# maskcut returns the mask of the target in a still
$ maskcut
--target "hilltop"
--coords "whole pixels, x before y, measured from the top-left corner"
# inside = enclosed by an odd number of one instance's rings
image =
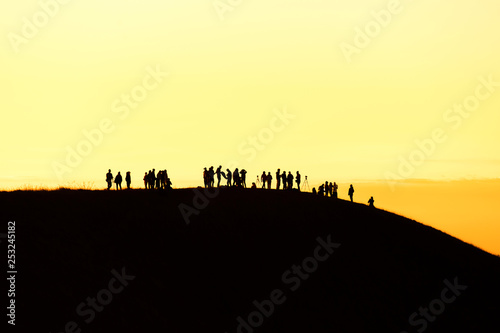
[[[293,191],[259,190],[226,188],[204,200],[194,193],[203,193],[203,189],[181,189],[163,192],[141,190],[123,191],[44,191],[0,193],[2,223],[16,220],[16,242],[18,274],[16,285],[16,329],[22,331],[69,332],[142,332],[162,330],[168,332],[382,332],[498,332],[500,259],[431,227],[395,214],[360,204]],[[178,206],[191,213],[188,223]]]

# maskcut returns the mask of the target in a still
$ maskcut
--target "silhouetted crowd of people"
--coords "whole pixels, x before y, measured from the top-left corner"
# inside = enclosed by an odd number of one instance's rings
[[[121,190],[122,188],[122,184],[123,180],[122,176],[120,172],[115,176],[117,177],[113,177],[111,170],[109,169],[107,175],[106,173],[107,190],[111,189],[113,181],[116,185],[116,190]],[[125,180],[127,185],[127,188],[130,189],[131,187],[131,174],[129,170],[126,174]]]
[[[275,174],[276,178],[276,189],[278,190],[282,188],[284,190],[289,190],[293,189],[294,179],[297,186],[297,188],[300,192],[301,176],[298,170],[294,178],[290,170],[287,175],[286,171],[281,172],[278,168]],[[266,173],[264,170],[259,179],[257,175],[257,183],[259,183],[263,189],[267,187],[267,189],[271,189],[273,177],[270,172]],[[255,188],[257,186],[254,182]]]
[[[334,183],[326,181],[325,183],[320,185],[318,188],[317,194],[321,196],[325,196],[327,197],[329,196],[333,198],[338,198],[338,186],[335,181]],[[313,189],[313,193],[316,193],[316,189],[314,187]]]
[[[213,165],[207,169],[206,166],[203,171],[204,188],[215,188],[215,178],[217,178],[217,187],[221,187],[222,178],[226,180],[226,187],[239,187],[246,188],[246,176],[247,172],[245,169],[239,170],[237,167],[233,172],[229,168],[224,172],[221,165],[215,171]],[[171,189],[172,185],[166,169],[157,172],[153,169],[145,173],[143,178],[145,189]],[[301,191],[301,174],[297,170],[295,178],[290,170],[288,172],[277,169],[275,175],[276,189],[290,190],[294,189],[293,183],[296,182],[297,190]],[[338,190],[339,186],[334,182],[326,182],[320,185],[317,190],[312,187],[312,193],[321,196],[338,198]],[[259,179],[258,175],[256,182],[253,182],[251,188],[256,189],[258,183],[262,189],[271,189],[273,178],[270,172],[263,171]],[[113,181],[116,185],[117,190],[122,190],[122,176],[120,172],[114,178],[110,169],[106,175],[107,189],[111,189]],[[131,189],[131,174],[129,170],[124,178],[127,185],[127,189]],[[354,189],[352,183],[347,191],[351,202],[353,202]],[[374,200],[372,195],[368,202],[370,207],[374,207]],[[307,185],[307,175],[304,186]]]
[[[145,189],[171,189],[172,183],[169,177],[166,169],[164,170],[160,170],[156,175],[155,169],[151,169],[153,170],[149,170],[149,172],[145,172],[145,174],[143,178]]]
[[[222,178],[226,179],[226,187],[242,187],[246,188],[246,177],[247,171],[243,168],[240,172],[237,167],[233,172],[229,169],[226,169],[226,173],[222,170],[222,166],[219,166],[214,172],[214,167],[212,166],[209,168],[204,168],[203,172],[204,188],[210,188],[215,187],[215,177],[217,177],[217,187],[221,187],[221,182]]]
[[[172,184],[167,174],[167,170],[161,170],[156,174],[154,169],[145,172],[144,179],[144,185],[146,189],[171,189]],[[116,184],[116,190],[122,190],[122,184],[123,180],[122,176],[120,172],[114,178],[110,168],[107,174],[106,173],[107,190],[111,189],[113,182]],[[127,190],[131,188],[131,171],[126,172],[125,181],[127,186]]]

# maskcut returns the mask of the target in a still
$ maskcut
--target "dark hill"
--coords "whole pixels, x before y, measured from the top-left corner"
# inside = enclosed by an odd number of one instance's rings
[[[194,189],[184,189],[167,193],[138,190],[117,192],[92,191],[13,192],[0,194],[2,224],[16,220],[16,261],[18,272],[16,284],[16,332],[133,332],[301,332],[305,333],[322,332],[500,332],[500,259],[435,229],[397,215],[362,205],[305,193],[261,190],[222,189],[218,195],[209,200],[207,207],[190,216],[190,225],[186,224],[179,210],[180,203],[193,207]],[[122,283],[115,276],[128,275]],[[92,297],[97,299],[92,311]],[[201,200],[198,207],[208,203]],[[270,307],[271,297],[276,303]]]

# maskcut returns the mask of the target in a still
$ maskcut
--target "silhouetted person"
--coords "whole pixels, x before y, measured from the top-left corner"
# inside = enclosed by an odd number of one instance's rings
[[[206,189],[208,186],[208,182],[209,184],[208,178],[209,180],[208,176],[208,172],[206,167],[205,167],[203,172],[204,186]]]
[[[240,175],[237,167],[233,173],[233,180],[234,186],[239,187],[240,185]]]
[[[330,197],[333,197],[333,186],[331,182],[330,182],[328,186],[328,190]]]
[[[149,187],[150,189],[154,189],[155,184],[156,180],[156,176],[155,169],[152,169],[149,174]]]
[[[267,177],[266,175],[267,187],[269,189],[271,189],[271,185],[273,177],[272,176],[270,172],[269,171]]]
[[[265,172],[264,170],[261,176],[261,180],[262,188],[265,189],[266,182],[267,180],[267,176]]]
[[[280,169],[277,169],[276,176],[276,189],[279,190],[280,186],[281,175],[280,174]]]
[[[313,186],[312,190],[312,194],[316,195],[317,193],[315,188]]]
[[[334,182],[333,187],[333,196],[334,198],[338,198],[338,194],[337,189],[338,191],[338,184],[337,186],[336,182]]]
[[[287,189],[287,178],[286,171],[283,171],[282,176],[281,174],[281,178],[283,185],[283,190]]]
[[[288,189],[291,190],[293,186],[293,180],[294,178],[290,171],[289,172],[287,177],[287,181]]]
[[[318,191],[318,195],[323,196],[324,196],[324,184],[323,184],[319,186]]]
[[[253,182],[252,183],[251,189],[256,189],[257,187],[256,188],[256,184],[257,183]]]
[[[166,186],[167,189],[172,189],[172,183],[170,179],[170,178],[167,177]]]
[[[119,188],[121,191],[122,187],[121,185],[122,181],[122,177],[119,171],[117,175],[115,178],[116,187],[117,191]]]
[[[164,170],[163,173],[163,178],[162,180],[163,184],[163,188],[167,188],[168,182],[169,177],[168,176],[167,170]]]
[[[329,192],[328,187],[328,181],[325,181],[324,188],[326,198],[327,197],[328,197]]]
[[[227,171],[227,185],[228,187],[232,186],[232,173],[229,169],[225,170]]]
[[[296,180],[295,180],[297,184],[299,192],[300,190],[301,176],[298,170],[296,173]]]
[[[354,190],[353,185],[351,184],[349,189],[348,194],[350,198],[351,202],[353,202],[353,198]]]
[[[146,190],[148,186],[148,174],[146,171],[143,179],[145,188]]]
[[[240,172],[240,174],[241,182],[242,186],[246,188],[246,177],[247,171],[244,169],[243,168]]]
[[[210,188],[214,187],[214,178],[215,174],[213,166],[211,166],[208,171],[209,181],[209,186]]]
[[[160,188],[161,180],[162,173],[163,172],[159,171],[156,177],[155,182],[155,188],[158,189]]]
[[[106,175],[107,189],[109,190],[112,186],[113,176],[110,169],[109,169],[107,174]]]
[[[374,201],[373,196],[369,199],[368,204],[369,202],[369,207],[373,207],[374,209]]]
[[[217,187],[220,187],[221,176],[222,170],[221,171],[222,166],[219,166],[216,170],[217,178],[218,182]]]
[[[130,189],[131,185],[131,173],[129,170],[126,174],[125,180],[127,184],[127,189]]]

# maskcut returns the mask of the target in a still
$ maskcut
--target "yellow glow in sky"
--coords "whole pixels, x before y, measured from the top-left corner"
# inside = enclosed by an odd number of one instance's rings
[[[311,1],[214,1],[22,0],[1,3],[0,85],[3,120],[0,124],[3,162],[0,166],[0,187],[6,188],[31,183],[53,185],[94,180],[100,187],[107,169],[131,171],[138,187],[145,170],[167,169],[176,186],[201,185],[201,171],[207,165],[240,166],[257,175],[264,170],[300,170],[316,183],[328,178],[341,180],[468,179],[499,178],[500,68],[499,2],[491,0],[442,2],[401,0]]]

